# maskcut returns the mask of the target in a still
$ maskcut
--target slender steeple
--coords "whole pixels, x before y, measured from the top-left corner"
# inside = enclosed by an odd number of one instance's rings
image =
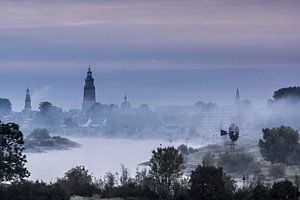
[[[83,103],[82,107],[83,111],[88,111],[96,102],[96,94],[95,90],[94,79],[92,75],[92,71],[90,67],[90,65],[87,72],[87,76],[85,80],[84,93],[83,99]]]
[[[239,88],[237,87],[236,95],[235,99],[235,103],[237,106],[241,105],[241,101],[240,97]]]
[[[131,107],[131,106],[127,99],[127,95],[125,93],[124,98],[124,100],[121,105],[121,110],[126,112],[130,111]]]
[[[31,101],[30,92],[29,88],[27,88],[26,93],[25,103],[24,110],[26,112],[31,112]]]

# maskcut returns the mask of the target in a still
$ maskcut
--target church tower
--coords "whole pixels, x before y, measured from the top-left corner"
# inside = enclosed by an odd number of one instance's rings
[[[88,69],[86,80],[85,78],[84,95],[83,100],[82,109],[84,112],[89,111],[96,102],[96,96],[94,82],[94,78],[92,76],[92,72],[90,66]]]
[[[24,108],[24,112],[31,112],[31,101],[30,92],[29,88],[27,88],[26,93],[25,104]]]
[[[124,100],[121,105],[121,111],[126,112],[130,111],[131,107],[131,106],[127,99],[127,95],[124,95]]]

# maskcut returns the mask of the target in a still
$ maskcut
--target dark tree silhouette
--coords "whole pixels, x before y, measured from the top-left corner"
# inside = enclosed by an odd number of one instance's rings
[[[181,154],[173,147],[167,147],[165,148],[157,148],[157,150],[152,151],[152,157],[150,161],[150,170],[149,172],[154,184],[154,189],[157,194],[163,199],[170,199],[174,194],[174,187],[178,180],[181,176],[183,172],[183,158]]]
[[[65,189],[68,193],[70,195],[85,195],[89,196],[93,194],[94,193],[96,189],[93,184],[92,181],[92,177],[88,172],[83,166],[75,166],[77,167],[71,169],[67,172],[65,174],[63,178],[58,180],[58,184],[65,187]]]
[[[279,89],[276,91],[274,93],[273,97],[275,100],[279,100],[284,98],[293,97],[296,99],[300,100],[300,87],[289,87],[287,88],[283,88]]]
[[[47,129],[43,129],[37,128],[38,129],[34,129],[27,137],[28,139],[32,139],[43,140],[51,139],[51,137],[48,130]]]
[[[61,126],[62,120],[62,109],[58,107],[52,105],[52,103],[45,101],[46,102],[41,102],[39,106],[39,110],[38,116],[35,123],[42,127],[46,128],[51,131],[56,130],[54,129],[60,126]]]
[[[190,180],[190,184],[191,188],[190,191],[190,195],[191,199],[196,200],[231,200],[236,187],[234,181],[228,176],[224,173],[222,168],[218,168],[211,166],[198,166],[196,170],[192,172]]]
[[[12,111],[11,104],[10,100],[5,98],[0,98],[0,113],[3,114],[7,114],[11,112]]]
[[[291,181],[285,180],[287,181],[277,182],[279,183],[274,183],[270,192],[271,199],[274,200],[298,200],[298,199],[300,196],[300,194],[297,187],[293,185]]]
[[[39,109],[42,114],[44,114],[50,111],[53,105],[51,105],[53,104],[47,101],[43,102],[42,101],[39,105]]]
[[[263,129],[263,140],[260,140],[259,143],[260,151],[262,155],[267,161],[271,161],[273,163],[280,163],[291,164],[291,165],[300,163],[300,159],[299,155],[300,151],[299,136],[299,132],[289,127],[281,126],[282,127],[269,129],[270,128]]]
[[[24,142],[23,139],[23,133],[19,129],[19,125],[12,123],[3,124],[5,123],[0,122],[0,181],[6,181],[21,180],[29,176],[29,173],[25,166],[26,161],[26,157],[23,153],[24,148],[23,147]]]

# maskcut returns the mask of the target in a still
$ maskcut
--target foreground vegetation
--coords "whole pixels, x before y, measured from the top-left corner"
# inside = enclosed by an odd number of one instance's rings
[[[0,123],[0,139],[1,143],[0,160],[0,194],[1,200],[59,200],[80,199],[83,197],[91,197],[87,199],[109,199],[113,198],[128,199],[152,199],[183,200],[187,199],[198,200],[256,200],[260,199],[269,200],[298,200],[300,196],[299,189],[300,181],[295,179],[294,183],[289,180],[284,180],[277,182],[269,182],[265,180],[263,176],[257,173],[252,182],[239,187],[233,178],[224,172],[222,167],[216,167],[222,165],[226,171],[243,173],[243,170],[256,172],[258,167],[255,164],[253,157],[247,154],[234,152],[234,154],[227,153],[218,155],[219,159],[217,163],[210,151],[203,157],[202,164],[197,166],[188,176],[183,173],[185,168],[183,155],[195,152],[196,150],[182,146],[178,150],[173,147],[158,148],[152,151],[152,156],[149,162],[149,166],[137,171],[134,178],[131,177],[128,170],[123,166],[120,174],[114,174],[109,172],[102,178],[92,176],[84,166],[77,166],[67,171],[63,177],[52,183],[34,182],[25,180],[30,175],[25,166],[26,158],[23,154],[23,134],[19,129],[18,125],[12,123],[6,124]],[[273,130],[268,130],[269,137],[264,137],[264,145],[261,150],[266,151],[269,147],[267,142],[271,135],[282,129],[275,129]],[[273,176],[284,173],[280,165],[274,165],[270,172]],[[295,136],[299,133],[283,127],[282,130],[289,130],[285,138],[289,138],[289,135]],[[272,155],[270,151],[267,158],[277,158],[276,154]],[[280,160],[276,159],[276,163],[284,162],[286,160]],[[270,137],[274,139],[278,138],[283,141],[281,137]],[[9,184],[4,184],[4,181],[9,181]],[[294,148],[299,148],[296,144]],[[248,169],[243,168],[248,165]]]

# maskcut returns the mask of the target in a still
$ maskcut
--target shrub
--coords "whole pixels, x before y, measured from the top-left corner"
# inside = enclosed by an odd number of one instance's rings
[[[219,163],[219,165],[223,167],[226,172],[231,173],[235,173],[242,174],[249,173],[247,174],[256,173],[260,170],[258,163],[256,163],[254,158],[251,154],[245,153],[240,153],[234,154],[227,153],[223,154],[220,154]]]

